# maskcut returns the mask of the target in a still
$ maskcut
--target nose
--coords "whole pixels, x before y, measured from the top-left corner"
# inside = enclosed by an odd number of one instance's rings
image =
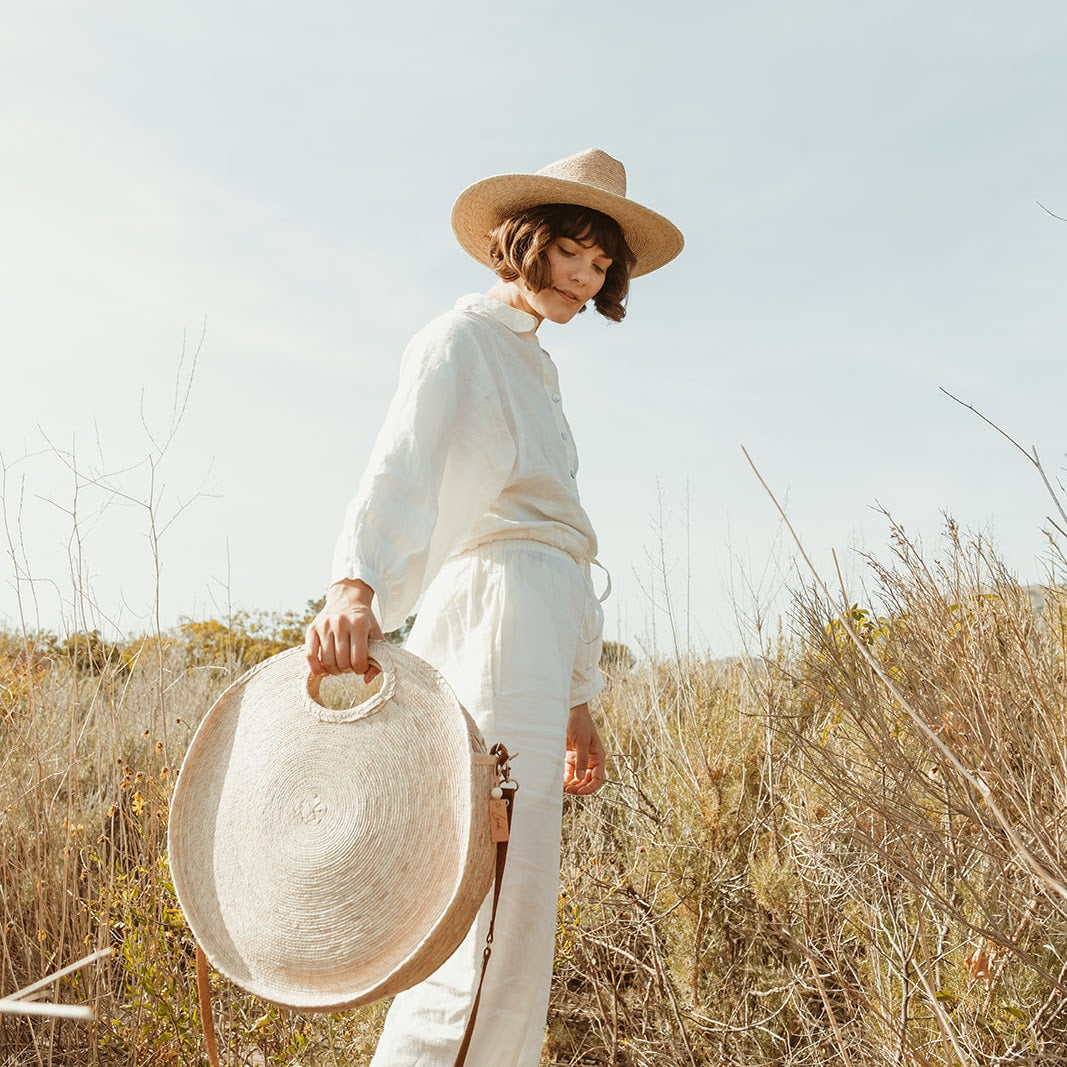
[[[583,257],[578,256],[572,263],[571,277],[573,281],[585,285],[589,278],[591,269],[590,264],[584,261]]]

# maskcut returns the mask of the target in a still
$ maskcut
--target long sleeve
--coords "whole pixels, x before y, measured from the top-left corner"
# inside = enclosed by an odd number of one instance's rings
[[[493,364],[476,327],[464,318],[448,314],[430,324],[414,338],[403,355],[399,384],[356,494],[347,509],[343,529],[335,549],[331,580],[361,579],[375,590],[377,612],[384,631],[400,627],[442,562],[489,507],[507,483],[515,458],[515,442],[504,413]]]

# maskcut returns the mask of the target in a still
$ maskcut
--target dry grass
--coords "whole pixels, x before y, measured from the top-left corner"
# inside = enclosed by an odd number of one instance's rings
[[[0,1016],[0,1065],[194,1064],[201,1061],[193,947],[171,887],[165,852],[167,807],[173,775],[197,720],[245,663],[242,655],[223,656],[218,667],[195,662],[203,650],[194,640],[140,641],[100,663],[46,641],[43,646],[7,635],[0,651],[0,922],[0,993],[11,992],[98,946],[115,948],[112,958],[59,983],[59,999],[93,1005],[98,1017],[92,1024]],[[298,1016],[255,1002],[219,980],[216,1001],[222,1027],[242,1063],[349,1063],[352,1050],[372,1047],[379,1009],[338,1019]],[[234,650],[249,645],[244,630],[234,633]],[[259,640],[261,655],[275,650],[271,640]]]
[[[952,528],[944,563],[928,563],[898,531],[894,566],[871,565],[879,616],[855,607],[842,615],[813,591],[798,594],[788,632],[763,657],[724,663],[681,657],[631,669],[619,657],[603,705],[614,779],[598,798],[567,805],[557,967],[545,1062],[563,1065],[882,1065],[1067,1063],[1067,860],[1063,827],[1067,782],[1067,594],[1053,584],[1037,598],[1014,583],[980,543],[961,543]],[[0,649],[0,850],[2,994],[100,946],[114,946],[112,959],[60,983],[61,998],[95,1005],[94,1024],[0,1018],[0,1064],[192,1064],[200,1062],[191,946],[169,883],[164,846],[169,784],[195,722],[229,680],[280,640],[268,624],[201,624],[161,641],[144,640],[89,654],[90,640],[46,641],[7,635]],[[234,1063],[366,1064],[383,1009],[308,1018],[265,1007],[218,981],[215,1000]]]
[[[1011,580],[981,542],[963,544],[951,524],[945,562],[931,564],[895,529],[895,565],[870,564],[880,616],[856,607],[841,615],[816,592],[798,594],[788,636],[759,660],[727,664],[679,658],[613,681],[605,703],[617,778],[597,802],[568,807],[560,945],[549,1047],[557,1064],[756,1065],[1067,1064],[1067,807],[1067,594],[1054,585],[1037,598]]]
[[[1038,602],[1008,577],[981,544],[962,544],[952,531],[947,560],[929,565],[898,531],[894,567],[872,565],[881,615],[854,608],[843,617],[813,592],[798,596],[789,634],[761,659],[721,663],[681,657],[630,670],[620,661],[602,706],[615,767],[612,783],[597,800],[568,803],[557,968],[546,1060],[559,1064],[960,1064],[1067,1063],[1067,879],[1063,827],[1067,781],[1067,595],[1052,585]],[[0,1018],[2,1064],[192,1064],[200,1057],[192,973],[192,948],[169,884],[164,847],[169,784],[195,722],[230,679],[280,641],[268,624],[199,624],[169,638],[108,647],[85,636],[61,642],[6,635],[0,651],[0,825],[1,991],[10,991],[96,947],[115,946],[114,958],[61,982],[62,997],[95,1005],[94,1024]],[[217,996],[227,1041],[239,1063],[359,1064],[366,1061],[382,1010],[306,1019],[260,1005],[219,982]]]
[[[612,780],[598,797],[566,804],[557,967],[544,1062],[566,1067],[756,1067],[1067,1064],[1067,594],[1055,538],[1048,586],[1036,597],[1013,582],[982,542],[962,542],[952,525],[940,563],[928,558],[895,529],[892,566],[870,561],[866,609],[817,585],[800,591],[779,636],[757,656],[722,663],[678,653],[632,669],[625,649],[613,648],[601,711],[613,763]],[[196,723],[222,689],[252,663],[300,639],[303,617],[234,616],[111,644],[87,629],[97,615],[79,583],[87,568],[72,556],[79,631],[59,638],[22,631],[0,636],[0,997],[100,947],[115,949],[110,959],[60,981],[58,998],[93,1005],[95,1022],[41,1021],[0,1014],[0,1067],[100,1067],[202,1063],[191,944],[170,884],[165,849],[168,801],[176,769]],[[368,1062],[384,1007],[334,1016],[299,1016],[262,1005],[217,979],[214,998],[231,1063],[357,1066]],[[145,504],[155,554],[161,529],[153,487]],[[685,648],[684,625],[671,616],[666,627],[672,648]],[[30,585],[18,548],[10,548],[19,582]],[[152,485],[165,445],[149,456]]]

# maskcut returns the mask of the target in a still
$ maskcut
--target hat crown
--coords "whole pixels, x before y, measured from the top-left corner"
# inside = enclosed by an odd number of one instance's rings
[[[592,148],[549,164],[536,173],[540,175],[584,184],[601,190],[610,194],[622,197],[626,197],[626,176],[623,164],[600,149]]]

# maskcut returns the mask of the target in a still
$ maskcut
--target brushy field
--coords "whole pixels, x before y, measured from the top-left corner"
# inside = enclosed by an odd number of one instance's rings
[[[628,1067],[994,1064],[1067,1064],[1067,595],[1055,573],[1041,590],[1021,588],[979,542],[962,542],[952,526],[937,563],[895,532],[893,564],[870,563],[863,606],[811,589],[797,591],[791,616],[750,656],[723,662],[683,654],[633,666],[614,648],[600,712],[612,761],[610,782],[597,798],[566,802],[556,970],[544,1064]],[[204,1064],[196,1004],[193,949],[170,885],[165,848],[167,807],[175,772],[196,723],[218,693],[250,664],[298,640],[302,618],[244,618],[188,624],[167,635],[111,645],[89,633],[60,638],[7,632],[0,644],[0,997],[100,947],[113,946],[113,956],[58,983],[59,999],[94,1005],[94,1023],[0,1017],[0,1064],[7,1066]],[[298,1016],[248,998],[216,976],[213,996],[229,1063],[358,1066],[368,1061],[383,1008],[326,1016]]]

